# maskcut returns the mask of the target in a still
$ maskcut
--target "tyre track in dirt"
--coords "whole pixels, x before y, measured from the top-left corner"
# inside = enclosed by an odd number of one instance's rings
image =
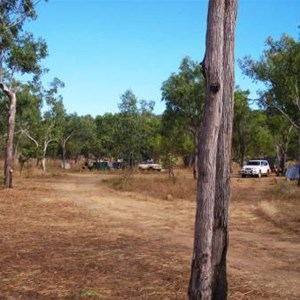
[[[39,197],[40,189],[46,190],[40,197],[18,203],[12,198],[13,211],[7,206],[11,219],[0,216],[0,227],[6,231],[0,244],[3,253],[0,271],[0,292],[5,295],[2,299],[89,299],[84,296],[84,292],[96,293],[102,299],[110,300],[127,299],[187,299],[186,294],[189,276],[192,251],[195,207],[194,201],[175,199],[167,200],[155,199],[133,192],[120,192],[109,189],[103,180],[107,180],[112,175],[79,173],[50,178],[33,179],[33,186],[28,188]],[[262,200],[264,188],[270,179],[240,181],[233,178],[233,197],[230,207],[230,241],[228,257],[229,291],[229,300],[284,299],[295,300],[300,298],[299,265],[300,257],[299,236],[285,231],[257,214],[257,207]]]
[[[156,239],[159,232],[160,239],[165,237],[166,241],[180,244],[185,247],[191,250],[193,239],[193,235],[187,235],[187,231],[191,232],[193,229],[194,215],[193,204],[189,202],[158,200],[134,193],[130,192],[119,192],[111,189],[101,183],[103,176],[98,177],[86,175],[84,176],[72,176],[67,178],[66,182],[56,184],[52,187],[58,193],[61,200],[74,202],[78,205],[88,209],[94,215],[101,216],[102,220],[105,220],[121,231],[125,231],[132,234],[136,231],[138,235],[145,233],[146,235]]]
[[[283,291],[288,291],[288,299],[298,299],[300,292],[300,283],[299,278],[300,270],[299,261],[300,253],[299,240],[296,236],[292,238],[283,231],[260,219],[256,212],[256,206],[259,199],[261,199],[265,183],[260,180],[252,180],[251,184],[255,184],[255,188],[246,186],[246,193],[248,188],[247,202],[231,203],[230,228],[229,273],[249,281],[249,289],[266,289],[275,296]],[[74,176],[70,182],[55,187],[65,195],[70,193],[72,201],[89,208],[93,214],[100,214],[120,233],[136,236],[143,236],[147,239],[156,240],[159,232],[159,243],[164,243],[169,247],[180,247],[186,250],[181,250],[185,262],[189,263],[193,240],[194,205],[190,202],[178,201],[165,201],[152,199],[133,193],[122,193],[111,190],[101,183],[101,178],[93,176],[87,177],[89,182],[81,177]]]

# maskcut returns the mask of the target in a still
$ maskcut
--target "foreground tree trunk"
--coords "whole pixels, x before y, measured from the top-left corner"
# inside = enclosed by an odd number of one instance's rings
[[[189,289],[189,299],[212,299],[212,280],[213,276],[212,269],[212,251],[213,229],[213,220],[215,200],[216,160],[218,136],[221,121],[222,109],[223,83],[223,38],[224,8],[225,7],[224,0],[209,2],[207,33],[206,38],[206,52],[203,66],[204,76],[206,80],[205,99],[204,115],[199,146],[199,166],[198,179],[197,202],[195,226],[194,249]]]
[[[199,146],[199,171],[195,227],[194,248],[188,296],[190,300],[203,299],[227,299],[226,261],[226,256],[228,240],[227,226],[228,212],[228,200],[230,196],[230,164],[233,109],[233,88],[234,84],[233,61],[234,32],[237,4],[237,0],[209,0],[208,19],[206,42],[206,52],[203,65],[206,82],[206,96],[202,131]]]
[[[8,120],[7,123],[7,135],[5,152],[4,173],[4,184],[5,188],[12,188],[12,182],[14,167],[14,135],[15,127],[16,105],[16,93],[10,90],[5,84],[1,83],[0,82],[0,87],[2,90],[7,96],[9,100]]]
[[[233,126],[234,106],[234,38],[237,8],[237,0],[225,1],[224,34],[223,69],[224,74],[223,81],[223,103],[221,126],[219,133],[218,142],[216,176],[216,190],[214,216],[212,256],[213,280],[212,279],[213,299],[227,299],[227,282],[226,259],[228,244],[228,205],[231,195],[230,181],[231,171],[232,130]]]

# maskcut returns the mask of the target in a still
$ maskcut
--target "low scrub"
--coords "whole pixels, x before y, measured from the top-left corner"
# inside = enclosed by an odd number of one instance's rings
[[[192,179],[192,175],[186,172],[176,172],[179,174],[174,177],[169,178],[168,174],[164,173],[152,173],[152,172],[144,174],[136,173],[130,173],[122,173],[119,177],[115,177],[110,179],[105,179],[105,182],[111,187],[117,190],[131,192],[136,192],[153,198],[170,200],[175,198],[180,199],[191,200],[195,200],[196,194],[196,181]]]

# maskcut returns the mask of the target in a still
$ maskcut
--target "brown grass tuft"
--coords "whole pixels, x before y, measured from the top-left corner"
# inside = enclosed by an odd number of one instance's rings
[[[185,172],[181,171],[175,176],[177,177],[169,178],[167,173],[149,172],[150,173],[145,172],[141,174],[134,174],[129,175],[124,173],[118,177],[114,177],[110,179],[105,179],[105,183],[111,187],[117,190],[129,192],[136,192],[147,196],[164,200],[171,200],[175,198],[179,199],[190,200],[194,201],[196,193],[196,181],[192,179],[190,174],[186,171]]]

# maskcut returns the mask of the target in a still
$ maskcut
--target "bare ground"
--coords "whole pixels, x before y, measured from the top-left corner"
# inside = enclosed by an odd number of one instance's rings
[[[69,174],[55,177],[17,180],[14,190],[0,190],[0,299],[187,299],[186,294],[189,276],[193,241],[194,201],[173,198],[168,200],[152,198],[144,194],[133,192],[119,192],[109,188],[105,182],[108,176],[104,174]],[[230,244],[228,257],[229,299],[300,299],[300,229],[294,225],[300,222],[296,217],[291,224],[281,222],[275,195],[273,200],[264,200],[266,187],[277,184],[275,177],[258,179],[233,179],[233,199],[230,206]]]

